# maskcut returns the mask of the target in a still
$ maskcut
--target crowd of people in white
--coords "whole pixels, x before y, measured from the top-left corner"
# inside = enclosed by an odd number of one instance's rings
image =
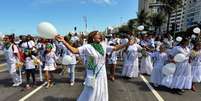
[[[201,83],[201,43],[196,37],[192,38],[191,37],[185,38],[174,38],[169,34],[156,35],[154,34],[144,34],[136,35],[131,32],[124,33],[118,36],[116,34],[112,34],[107,38],[103,36],[101,32],[93,31],[87,37],[80,37],[76,34],[69,35],[64,37],[60,35],[56,36],[55,39],[45,39],[39,38],[35,39],[30,35],[25,36],[21,36],[18,42],[15,41],[15,36],[11,35],[6,35],[4,38],[4,50],[10,74],[13,82],[13,86],[19,86],[23,83],[17,71],[20,68],[24,68],[26,76],[26,88],[30,89],[32,85],[36,84],[35,76],[36,68],[41,68],[41,70],[45,72],[45,78],[47,82],[46,88],[51,88],[54,84],[54,77],[52,72],[57,69],[58,61],[67,55],[71,57],[70,63],[64,65],[68,72],[68,78],[72,87],[75,82],[75,71],[78,58],[82,60],[82,64],[86,66],[85,75],[84,89],[78,99],[78,101],[108,101],[108,90],[106,66],[108,66],[109,71],[109,79],[113,81],[115,80],[115,72],[116,66],[119,60],[124,62],[123,63],[121,76],[124,78],[130,79],[138,77],[140,74],[145,75],[151,75],[150,80],[155,87],[165,86],[176,91],[180,91],[188,89],[196,90],[195,85],[196,82]],[[166,75],[162,72],[164,66],[170,63],[174,63],[176,68],[172,74]],[[178,54],[182,54],[186,57],[184,60],[179,62],[174,60],[174,57]],[[30,75],[32,78],[32,82],[30,82]]]

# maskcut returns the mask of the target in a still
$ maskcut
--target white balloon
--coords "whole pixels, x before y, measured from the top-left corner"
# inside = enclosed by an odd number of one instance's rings
[[[142,25],[138,26],[137,29],[141,31],[144,30],[144,26]]]
[[[0,33],[0,40],[4,40],[3,39],[5,35],[1,32]]]
[[[54,39],[57,34],[57,30],[56,29],[51,23],[47,22],[42,22],[38,25],[37,30],[38,32],[41,37],[47,39]]]
[[[174,56],[174,61],[177,62],[182,62],[186,60],[187,59],[186,55],[185,55],[181,53],[178,54]]]
[[[62,60],[62,64],[65,65],[70,65],[68,64],[72,63],[73,59],[70,55],[64,55],[63,59]]]
[[[142,34],[146,34],[148,32],[146,31],[142,31]]]
[[[197,36],[193,34],[192,33],[191,38],[195,39],[196,37]]]
[[[193,29],[193,32],[197,34],[199,34],[201,31],[199,27],[197,27]]]
[[[112,29],[114,28],[109,26],[108,29],[110,30],[114,30]]]
[[[176,69],[176,65],[173,63],[168,63],[170,64],[166,64],[166,65],[162,67],[162,73],[167,76],[174,74],[174,73]]]
[[[176,38],[176,41],[181,42],[183,38],[179,36],[179,37]]]

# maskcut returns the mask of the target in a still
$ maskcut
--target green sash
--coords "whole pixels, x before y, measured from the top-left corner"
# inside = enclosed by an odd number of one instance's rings
[[[103,57],[104,55],[104,50],[101,44],[97,43],[92,43],[91,45],[93,46],[95,50],[101,54]]]

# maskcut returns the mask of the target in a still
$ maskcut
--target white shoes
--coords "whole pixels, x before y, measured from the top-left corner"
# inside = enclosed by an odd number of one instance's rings
[[[21,82],[17,82],[19,83],[15,83],[11,86],[16,87],[17,87],[21,85],[23,83]]]
[[[74,82],[72,82],[71,81],[70,86],[73,86],[74,84]]]

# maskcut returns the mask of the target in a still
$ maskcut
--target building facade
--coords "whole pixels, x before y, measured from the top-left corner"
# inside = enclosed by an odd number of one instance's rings
[[[143,11],[141,10],[145,10],[145,12],[149,12],[150,15],[156,13],[160,13],[161,11],[160,7],[161,7],[162,4],[161,4],[159,0],[139,0],[139,5],[138,12]],[[162,32],[166,30],[166,24],[164,24],[161,26],[161,30]],[[154,30],[154,28],[150,28],[150,30]]]
[[[201,0],[186,0],[186,6],[184,18],[183,23],[183,27],[182,25],[183,30],[185,30],[190,27],[196,24],[200,24],[201,22]]]
[[[158,13],[160,11],[159,6],[160,8],[160,4],[159,0],[139,0],[138,12],[143,11],[141,10],[145,10],[145,12],[154,13]]]
[[[170,22],[169,29],[170,30],[172,30],[174,27],[174,31],[179,32],[179,31],[183,31],[184,29],[183,30],[184,22],[184,18],[186,10],[187,0],[183,0],[183,2],[182,6],[179,7],[175,9],[175,12],[174,10],[172,14],[171,15],[170,20],[169,24]]]
[[[173,30],[177,32],[180,31],[184,30],[186,28],[182,27],[186,25],[184,24],[185,20],[185,16],[188,0],[183,0],[183,5],[180,7],[179,7],[173,11],[173,12],[170,17],[169,27],[169,31]],[[139,0],[139,10],[138,10],[139,12],[143,9],[151,14],[153,13],[157,13],[161,12],[161,8],[160,8],[162,4],[161,5],[160,0]],[[168,24],[164,24],[161,28],[162,28],[162,31],[166,31],[167,25]],[[197,1],[201,1],[201,0],[197,0]],[[167,21],[167,18],[166,19]]]

